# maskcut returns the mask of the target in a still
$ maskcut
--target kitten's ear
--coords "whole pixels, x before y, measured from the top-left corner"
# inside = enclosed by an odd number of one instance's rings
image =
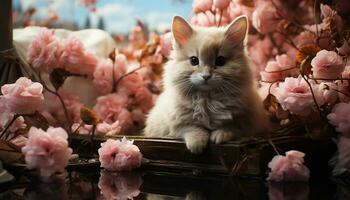
[[[179,16],[175,16],[173,19],[172,26],[172,32],[174,36],[176,42],[181,46],[185,45],[187,43],[193,32],[192,28],[191,27],[184,19]]]
[[[234,44],[239,44],[244,42],[247,33],[248,27],[248,21],[247,16],[243,15],[239,17],[238,17],[232,22],[227,26],[227,31],[226,29],[225,35],[228,40]]]

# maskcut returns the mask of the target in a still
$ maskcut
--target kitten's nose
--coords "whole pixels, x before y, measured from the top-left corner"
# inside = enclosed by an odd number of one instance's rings
[[[203,74],[201,75],[204,80],[206,81],[211,78],[212,75],[210,74]]]

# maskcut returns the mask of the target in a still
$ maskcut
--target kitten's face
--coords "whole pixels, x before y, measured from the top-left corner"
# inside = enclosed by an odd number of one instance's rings
[[[242,73],[245,73],[247,66],[243,43],[247,29],[246,18],[243,17],[236,20],[225,28],[196,28],[189,25],[181,18],[175,18],[173,24],[173,33],[176,41],[174,53],[174,57],[177,69],[172,71],[175,84],[180,86],[185,92],[200,91],[209,91],[215,89],[225,90],[237,87],[234,83],[242,80]]]

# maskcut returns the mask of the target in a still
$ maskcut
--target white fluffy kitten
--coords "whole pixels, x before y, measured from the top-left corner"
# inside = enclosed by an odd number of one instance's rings
[[[188,149],[193,153],[201,153],[209,141],[217,144],[228,141],[234,138],[253,135],[260,131],[267,131],[266,115],[256,90],[245,49],[245,39],[247,32],[248,22],[246,16],[239,17],[226,27],[219,28],[213,27],[207,28],[193,27],[180,17],[176,16],[173,20],[172,30],[175,42],[171,60],[166,65],[163,79],[164,83],[164,91],[159,97],[155,106],[151,111],[146,122],[145,135],[151,137],[160,137],[183,138]]]

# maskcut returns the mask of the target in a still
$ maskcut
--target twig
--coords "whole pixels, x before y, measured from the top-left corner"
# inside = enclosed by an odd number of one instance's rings
[[[267,140],[269,144],[270,144],[277,155],[281,155],[280,154],[277,148],[273,143],[271,140],[272,139],[269,139]]]
[[[41,74],[42,73],[38,72],[39,76],[39,79],[45,89],[49,92],[53,94],[58,97],[61,104],[64,110],[65,116],[67,119],[68,125],[67,130],[70,136],[72,134],[71,127],[72,124],[69,116],[68,111],[65,104],[63,99],[60,94],[56,91],[50,89],[42,79]]]
[[[117,80],[115,86],[116,84],[116,89],[117,87],[122,80],[123,79],[128,76],[141,69],[142,67],[143,66],[139,66],[139,67],[123,75]]]
[[[7,131],[15,121],[20,115],[15,114],[9,124],[7,124],[7,125],[3,131],[1,132],[0,137],[1,138],[6,135],[5,139],[6,137],[7,139],[6,131],[7,133]]]
[[[350,94],[348,94],[344,92],[340,91],[336,89],[331,89],[346,96],[350,98]]]
[[[220,14],[219,18],[218,27],[220,27],[223,15],[223,11],[221,10],[220,9]]]
[[[320,107],[317,102],[315,95],[313,91],[313,89],[310,83],[307,79],[307,76],[303,75],[302,76],[302,77],[308,85],[312,95],[313,99],[313,100],[320,115],[321,119],[323,118],[322,109],[321,111]]]
[[[295,69],[299,68],[295,66],[293,67],[292,67],[280,70],[270,71],[264,71],[267,73],[277,73],[287,71],[294,69]]]
[[[318,78],[308,77],[309,79],[317,81],[317,80],[330,81],[345,80],[350,80],[350,78],[340,78],[332,79],[322,78]]]

